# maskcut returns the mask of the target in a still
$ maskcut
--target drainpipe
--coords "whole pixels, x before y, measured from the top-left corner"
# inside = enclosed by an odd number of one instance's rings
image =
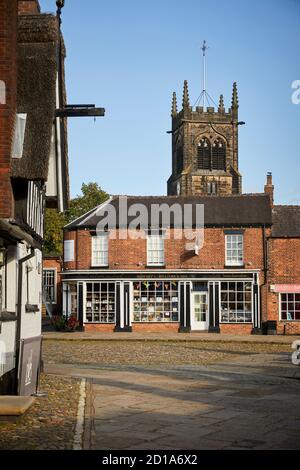
[[[31,249],[30,254],[18,260],[18,285],[17,308],[17,317],[16,340],[16,350],[15,363],[16,367],[15,388],[15,393],[18,394],[18,386],[19,364],[20,352],[21,332],[22,310],[22,295],[23,291],[22,287],[23,281],[23,264],[35,256],[35,250],[32,246]]]
[[[266,233],[266,228],[265,223],[262,228],[263,236],[263,258],[264,270],[263,268],[264,274],[264,281],[261,285],[260,287],[266,286],[265,299],[265,306],[267,310],[268,308],[268,247]],[[262,318],[261,320],[261,326],[262,324]]]

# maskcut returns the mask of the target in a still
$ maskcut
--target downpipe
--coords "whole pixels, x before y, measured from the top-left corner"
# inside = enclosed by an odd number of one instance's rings
[[[24,257],[18,260],[18,285],[17,308],[17,317],[16,340],[16,347],[15,364],[16,368],[15,385],[14,389],[17,396],[18,392],[19,371],[20,365],[19,363],[20,359],[20,347],[21,341],[22,311],[23,277],[23,264],[31,259],[35,256],[35,250],[32,246],[30,249],[30,253]]]

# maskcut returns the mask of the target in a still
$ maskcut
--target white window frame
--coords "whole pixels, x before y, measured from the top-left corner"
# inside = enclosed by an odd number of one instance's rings
[[[6,103],[6,85],[4,81],[2,80],[0,80],[0,105],[5,105]]]
[[[107,267],[109,264],[109,237],[108,232],[102,232],[98,234],[93,236],[92,235],[91,248],[91,267]]]
[[[219,293],[220,291],[219,300],[219,324],[248,324],[254,324],[254,299],[253,286],[253,282],[248,280],[222,280],[219,285]],[[251,292],[251,320],[245,320],[246,316],[244,315],[244,321],[230,321],[229,314],[230,316],[230,311],[228,311],[228,320],[222,320],[222,293],[227,291],[229,295],[230,290],[229,288],[225,291],[221,288],[222,283],[228,283],[226,284],[234,283],[236,288],[234,293],[242,292],[244,298],[246,292]],[[236,305],[242,302],[244,306],[250,301],[246,301],[245,298],[241,301],[237,301],[237,297],[234,301],[230,301],[228,297],[227,303],[229,306],[229,303],[235,303]],[[243,291],[238,291],[237,286],[238,282],[244,284]],[[251,284],[251,291],[246,291],[245,284]],[[238,311],[236,310],[232,315],[238,316]],[[247,311],[244,308],[244,313]]]
[[[147,265],[150,266],[164,266],[165,264],[165,257],[164,238],[164,234],[160,233],[148,233],[147,236]],[[157,244],[157,248],[156,249],[151,246],[151,242],[152,244],[154,239],[159,240]],[[153,253],[157,252],[155,253],[157,253],[157,257],[156,255],[157,260],[154,259]],[[152,253],[152,255],[149,254]]]
[[[55,268],[44,268],[43,271],[43,290],[45,286],[44,283],[44,274],[45,272],[50,271],[54,272],[54,276],[53,281],[54,279],[54,286],[53,284],[54,290],[54,300],[49,300],[45,298],[45,303],[50,304],[57,304],[57,269]]]
[[[225,265],[228,266],[243,266],[244,264],[244,237],[243,233],[233,233],[229,234],[225,234]],[[241,245],[242,243],[241,250],[242,257],[240,260],[238,255],[239,254],[239,250],[238,245],[240,242],[238,241],[239,237],[241,239]],[[229,257],[229,249],[231,252],[236,251],[237,253],[238,254],[234,257]],[[230,249],[229,246],[229,241],[230,239]]]
[[[295,296],[296,294],[300,295],[300,292],[280,292],[279,295],[279,317],[280,321],[296,322],[300,322],[300,320],[295,319],[287,319],[289,318],[283,319],[282,316],[282,306],[281,308],[282,302],[282,295],[287,295],[291,294],[294,295],[294,299],[293,301],[294,305],[294,309],[293,312],[295,317],[295,302],[296,304]],[[287,303],[289,302],[287,298],[286,304]],[[288,317],[288,310],[287,312],[286,311]]]
[[[27,114],[21,113],[17,113],[15,119],[15,126],[13,142],[12,151],[12,158],[22,158],[23,154],[24,141],[25,137],[26,126],[27,118]]]
[[[111,325],[116,324],[116,320],[117,298],[116,290],[117,282],[108,280],[106,281],[87,281],[84,285],[84,324],[91,324],[95,323],[100,324],[106,324]],[[110,283],[114,285],[114,290],[109,291],[109,287]],[[92,291],[88,291],[88,284],[92,284]],[[101,321],[101,316],[106,316],[106,321]],[[99,285],[99,289],[95,290],[95,285]],[[110,321],[109,319],[110,313],[113,317]],[[99,316],[98,320],[94,320],[96,316]],[[91,320],[88,319],[89,314],[91,316]],[[90,308],[90,312],[86,311]],[[113,307],[110,311],[110,306]]]
[[[64,262],[73,262],[75,259],[74,244],[74,240],[65,240],[64,243]]]

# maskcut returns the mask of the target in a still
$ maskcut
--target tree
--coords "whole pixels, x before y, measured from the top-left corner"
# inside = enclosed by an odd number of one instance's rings
[[[109,195],[104,191],[101,188],[96,182],[91,182],[87,184],[83,183],[81,189],[82,195],[78,195],[70,201],[69,207],[65,214],[68,223],[72,221],[94,208],[101,204],[109,198]]]
[[[48,255],[53,254],[62,254],[63,250],[63,228],[66,223],[66,219],[64,214],[59,212],[55,209],[46,209],[45,214],[45,230],[44,241],[44,253]]]
[[[69,201],[69,208],[63,213],[59,213],[54,209],[46,209],[45,220],[44,252],[46,255],[53,254],[62,254],[63,250],[63,227],[77,218],[96,207],[108,199],[109,195],[104,191],[101,188],[97,183],[92,182],[87,184],[83,183],[81,189],[82,195],[78,195]]]

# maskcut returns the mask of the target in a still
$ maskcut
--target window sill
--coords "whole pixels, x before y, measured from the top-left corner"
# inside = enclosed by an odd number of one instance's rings
[[[166,265],[165,264],[157,265],[146,264],[148,265],[144,266],[148,269],[153,269],[166,268]]]
[[[94,265],[90,266],[90,269],[108,269],[109,267],[109,265],[101,265],[99,266]]]
[[[290,322],[297,323],[298,322],[299,324],[300,320],[286,319],[281,319],[278,321],[285,322]]]
[[[224,268],[227,269],[243,269],[245,268],[245,264],[244,263],[240,265],[235,265],[225,264]]]
[[[247,322],[220,322],[220,324],[227,325],[236,325],[234,324],[243,325],[251,325],[254,323],[251,321]]]

